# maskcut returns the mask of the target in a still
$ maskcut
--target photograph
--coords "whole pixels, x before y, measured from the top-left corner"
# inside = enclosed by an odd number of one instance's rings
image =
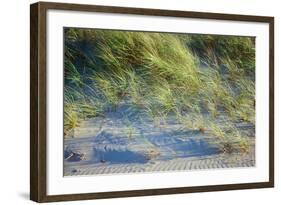
[[[255,150],[255,126],[256,100],[255,96],[256,56],[256,36],[217,35],[213,34],[134,31],[75,27],[63,27],[63,135],[57,137],[63,137],[63,176],[134,174],[225,169],[252,168],[256,166]]]

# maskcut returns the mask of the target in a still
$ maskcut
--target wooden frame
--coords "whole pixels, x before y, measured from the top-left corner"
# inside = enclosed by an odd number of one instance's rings
[[[30,10],[30,79],[31,83],[30,88],[30,159],[30,199],[34,201],[41,202],[93,199],[121,197],[125,197],[166,194],[173,194],[195,192],[201,192],[257,188],[274,187],[274,17],[254,16],[210,13],[179,11],[117,7],[98,6],[90,5],[39,2],[31,5]],[[90,11],[100,12],[130,14],[148,15],[161,16],[184,17],[192,18],[226,20],[260,22],[269,23],[270,47],[269,66],[270,70],[269,103],[270,119],[269,148],[270,152],[269,157],[269,182],[236,184],[190,187],[142,190],[96,193],[62,195],[47,195],[46,190],[47,185],[46,180],[47,171],[46,170],[46,134],[47,130],[46,121],[47,107],[46,100],[47,96],[46,88],[46,13],[48,9],[69,10],[92,12]]]

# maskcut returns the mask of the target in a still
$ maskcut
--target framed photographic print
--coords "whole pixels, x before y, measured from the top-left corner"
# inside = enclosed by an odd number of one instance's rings
[[[31,5],[30,31],[31,93],[31,146],[30,187],[31,199],[38,202],[108,198],[242,189],[274,187],[274,21],[273,17],[132,8],[39,2]]]

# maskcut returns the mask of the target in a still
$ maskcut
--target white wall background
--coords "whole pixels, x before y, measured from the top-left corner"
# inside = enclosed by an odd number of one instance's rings
[[[28,200],[29,196],[29,4],[35,1],[17,0],[1,1],[0,12],[0,24],[1,22],[0,32],[0,132],[0,204],[17,204],[24,205],[33,203]],[[279,158],[281,154],[281,147],[279,148],[281,141],[279,137],[281,133],[280,123],[281,111],[281,92],[278,92],[281,85],[280,57],[281,15],[279,1],[275,0],[184,0],[115,0],[67,0],[58,0],[62,2],[69,2],[93,4],[153,8],[228,13],[275,16],[275,117],[275,140],[276,187],[272,189],[247,190],[201,193],[179,195],[144,197],[116,199],[110,199],[94,201],[65,202],[59,204],[90,204],[95,203],[98,205],[123,204],[149,204],[151,203],[164,205],[169,204],[213,204],[217,205],[248,204],[277,204],[281,194],[281,179],[279,176],[281,165]]]

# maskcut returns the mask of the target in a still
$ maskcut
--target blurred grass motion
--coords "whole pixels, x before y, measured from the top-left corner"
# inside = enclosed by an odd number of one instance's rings
[[[106,112],[115,111],[119,104],[125,101],[148,115],[157,124],[164,122],[171,115],[176,116],[178,121],[184,125],[186,129],[211,130],[211,134],[221,139],[223,149],[226,153],[233,148],[233,142],[242,146],[241,151],[247,150],[247,142],[235,126],[236,122],[246,122],[255,125],[255,38],[246,37],[191,34],[179,34],[102,30],[75,28],[64,28],[64,131],[65,135],[78,126],[80,122],[88,118],[103,116]],[[220,128],[215,119],[223,113],[227,114],[232,124],[227,131]],[[131,130],[128,135],[132,136]]]

